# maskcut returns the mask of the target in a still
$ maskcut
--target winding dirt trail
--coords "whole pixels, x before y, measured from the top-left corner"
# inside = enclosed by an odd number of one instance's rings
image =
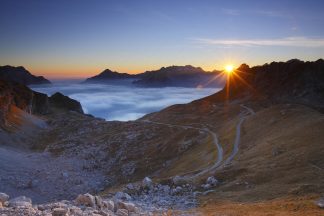
[[[250,108],[244,105],[240,105],[241,107],[245,109],[248,113],[242,112],[240,114],[240,119],[237,125],[236,126],[236,134],[233,146],[233,150],[229,157],[225,160],[223,165],[225,166],[229,164],[234,158],[238,152],[239,151],[239,147],[241,135],[241,127],[246,118],[251,115],[255,115],[255,112]]]
[[[150,123],[155,124],[167,126],[172,127],[179,127],[185,129],[193,129],[208,133],[212,138],[213,142],[217,149],[217,158],[213,165],[204,169],[201,171],[195,174],[190,176],[190,178],[194,178],[200,176],[213,170],[220,166],[223,161],[224,153],[223,154],[223,149],[218,139],[217,134],[208,129],[207,127],[203,128],[199,128],[191,126],[183,125],[177,125],[165,123],[155,122],[147,120],[143,120],[142,122]]]
[[[179,127],[185,129],[189,129],[187,128],[194,129],[199,130],[199,131],[208,133],[212,138],[213,142],[217,149],[217,158],[212,166],[210,166],[206,168],[195,174],[189,176],[191,177],[188,178],[195,178],[205,174],[216,170],[217,168],[228,165],[234,158],[238,152],[239,151],[239,147],[241,135],[241,127],[246,118],[251,115],[255,115],[255,111],[252,109],[242,104],[240,106],[245,109],[246,112],[242,111],[240,114],[240,119],[237,125],[236,126],[236,133],[234,142],[233,146],[233,150],[229,157],[224,160],[224,152],[222,147],[218,139],[217,134],[206,127],[202,128],[184,125],[177,125],[157,122],[146,120],[141,121],[143,122],[155,124],[162,125],[170,127]],[[188,175],[190,173],[188,173],[184,175]]]

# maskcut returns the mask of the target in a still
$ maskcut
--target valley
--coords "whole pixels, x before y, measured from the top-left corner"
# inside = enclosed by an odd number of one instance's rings
[[[173,105],[162,110],[148,114],[134,121],[107,121],[83,113],[80,103],[57,93],[52,96],[38,95],[28,88],[5,83],[1,101],[0,162],[0,191],[12,197],[23,196],[31,197],[34,206],[22,204],[23,208],[15,208],[4,202],[4,208],[0,208],[0,213],[15,215],[19,209],[28,215],[45,215],[58,206],[73,216],[72,209],[78,209],[80,215],[121,215],[125,208],[128,215],[311,215],[322,215],[322,210],[316,203],[324,192],[323,132],[324,128],[323,99],[322,78],[321,73],[312,73],[313,78],[303,79],[296,77],[290,91],[286,91],[287,86],[278,87],[277,83],[286,81],[286,76],[272,77],[262,71],[272,67],[276,68],[281,65],[281,74],[289,73],[286,68],[293,68],[298,64],[301,69],[299,77],[308,77],[306,66],[319,68],[322,72],[323,60],[309,63],[294,61],[253,68],[242,65],[239,71],[243,71],[241,75],[253,89],[246,87],[234,77],[230,77],[232,85],[212,95],[184,104]],[[276,91],[270,91],[255,80],[261,80],[269,85],[277,86]],[[107,204],[100,204],[99,199],[107,203],[112,201],[116,208],[112,208]],[[36,101],[48,101],[47,107]],[[98,200],[89,205],[88,200]],[[44,207],[45,202],[50,206]],[[92,197],[87,192],[97,197]]]

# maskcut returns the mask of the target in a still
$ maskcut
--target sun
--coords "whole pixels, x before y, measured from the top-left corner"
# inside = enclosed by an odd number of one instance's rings
[[[231,74],[234,70],[234,66],[232,65],[226,65],[225,68],[226,73]]]

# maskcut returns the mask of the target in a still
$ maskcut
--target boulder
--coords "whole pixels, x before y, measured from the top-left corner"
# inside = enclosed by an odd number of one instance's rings
[[[129,211],[127,212],[136,212],[136,208],[135,204],[126,202],[124,202],[121,201],[117,203],[117,209],[125,209]]]
[[[122,192],[117,192],[114,197],[115,199],[124,200],[131,200],[132,199],[130,195],[126,193]]]
[[[216,186],[219,182],[218,181],[214,176],[211,176],[207,178],[206,183],[212,186]]]
[[[3,204],[7,201],[9,200],[9,195],[8,195],[4,193],[0,193],[0,203]]]
[[[202,184],[201,187],[206,190],[209,190],[212,186],[209,184]]]
[[[175,186],[184,185],[182,184],[187,184],[187,181],[183,178],[179,176],[176,176],[172,178],[172,182]]]
[[[17,197],[13,199],[9,200],[9,207],[14,207],[18,208],[20,207],[27,208],[31,208],[32,206],[32,200],[29,198],[24,196],[21,196]]]
[[[100,215],[105,216],[114,216],[115,215],[113,211],[109,210],[101,210],[99,213]]]
[[[83,194],[78,195],[78,196],[75,201],[77,205],[82,205],[91,207],[95,207],[96,205],[95,197],[88,193],[81,195]]]
[[[81,215],[79,216],[83,215],[83,212],[82,211],[79,207],[73,206],[71,207],[70,208],[70,215],[74,215],[78,216]]]
[[[98,208],[102,208],[103,206],[103,202],[101,197],[99,196],[95,196],[95,203]]]
[[[153,183],[152,179],[148,178],[150,177],[145,177],[142,182],[142,187],[148,189],[152,189],[153,187]]]
[[[128,216],[128,211],[125,209],[118,209],[116,213],[117,216]]]
[[[66,216],[68,213],[68,209],[60,208],[54,208],[52,211],[52,215],[55,216]]]
[[[111,200],[104,200],[103,202],[102,200],[103,206],[104,207],[109,210],[112,211],[114,211],[114,206],[115,208],[114,202]]]
[[[317,202],[316,200],[316,205],[321,208],[324,208],[324,197],[320,198]]]
[[[182,192],[183,190],[183,188],[179,186],[178,186],[170,191],[172,192],[170,193],[174,194],[178,194]]]

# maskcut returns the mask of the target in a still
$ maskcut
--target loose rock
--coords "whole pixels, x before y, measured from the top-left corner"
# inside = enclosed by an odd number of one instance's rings
[[[128,211],[125,209],[118,209],[116,213],[117,216],[128,216]]]
[[[80,195],[79,194],[75,201],[78,205],[81,205],[93,207],[97,206],[95,205],[96,201],[95,203],[95,197],[90,194],[86,193],[88,194]]]
[[[153,183],[152,179],[148,178],[150,177],[145,177],[142,182],[142,187],[148,189],[152,189],[153,187]]]
[[[324,208],[324,197],[322,198],[317,201],[316,202],[317,206],[321,208]]]
[[[4,193],[0,193],[0,203],[3,204],[7,201],[9,200],[9,195],[8,195]]]
[[[32,200],[29,198],[24,196],[20,196],[20,197],[15,198],[11,200],[9,200],[9,207],[21,207],[28,208],[32,207]]]
[[[68,212],[68,209],[60,208],[54,208],[52,214],[54,216],[66,216]]]

